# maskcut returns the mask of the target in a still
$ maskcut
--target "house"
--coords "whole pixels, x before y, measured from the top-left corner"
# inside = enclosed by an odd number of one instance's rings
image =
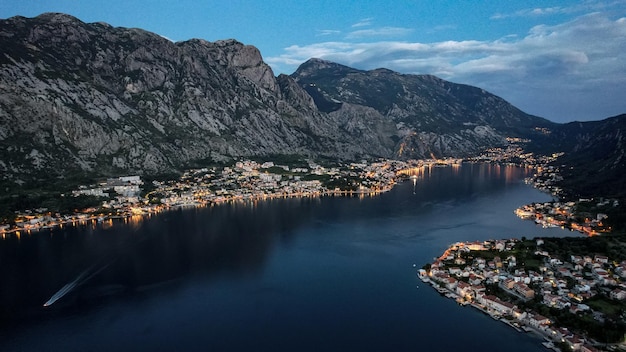
[[[544,294],[543,297],[543,303],[548,306],[553,307],[555,307],[560,297],[556,295],[550,294]]]
[[[588,311],[590,308],[590,307],[584,304],[571,304],[570,308],[569,306],[569,311],[574,314],[576,314],[580,312]]]
[[[454,291],[458,283],[459,282],[455,279],[451,277],[449,277],[443,281],[447,289]]]
[[[509,256],[507,259],[508,263],[508,267],[511,268],[515,267],[517,265],[516,262],[516,257],[514,256]]]
[[[485,286],[481,285],[474,285],[473,284],[472,289],[474,293],[474,296],[476,296],[479,294],[484,294],[484,293],[486,290]]]
[[[542,328],[546,327],[551,324],[551,321],[547,318],[539,314],[534,314],[529,317],[529,324],[534,327],[537,328]]]
[[[479,285],[481,284],[483,280],[478,276],[472,273],[470,273],[468,282],[472,285]]]
[[[567,328],[563,327],[559,327],[556,331],[555,338],[556,336],[559,340],[563,340],[568,337],[572,337],[574,336],[572,332],[570,332]]]
[[[610,297],[613,299],[619,300],[623,300],[626,299],[626,291],[623,290],[619,288],[617,288],[610,292]]]
[[[502,269],[503,265],[501,258],[499,256],[495,256],[493,261],[495,264],[496,268],[500,269],[501,267]]]
[[[521,321],[527,317],[527,313],[517,308],[513,310],[513,315],[516,319]]]
[[[525,284],[520,282],[514,285],[514,290],[527,299],[531,299],[534,298],[535,294],[534,290],[529,287]]]
[[[594,257],[594,261],[597,263],[607,264],[608,262],[608,257],[601,255],[595,255]]]
[[[515,284],[515,280],[508,278],[500,282],[502,287],[510,290],[511,288],[512,290]]]
[[[570,276],[570,278],[572,274],[571,274],[570,270],[564,267],[560,267],[557,269],[557,273],[561,276]]]
[[[456,291],[455,292],[461,297],[471,297],[473,293],[472,286],[462,281],[459,281],[456,287]]]
[[[512,303],[502,301],[498,298],[492,295],[480,295],[476,298],[479,302],[488,308],[493,310],[501,314],[513,315],[514,309],[516,308]]]
[[[584,344],[580,347],[580,351],[583,352],[599,352],[602,351],[588,344]]]
[[[475,242],[470,243],[466,246],[472,251],[482,251],[486,249],[483,243],[477,241]]]
[[[552,267],[557,267],[563,265],[563,262],[560,260],[556,258],[553,258],[549,260],[550,265],[554,266]]]
[[[574,335],[575,336],[565,338],[565,341],[571,349],[573,351],[579,351],[583,345],[584,341],[581,337]]]
[[[461,269],[458,267],[451,267],[450,269],[449,267],[448,273],[451,275],[460,275],[461,273]]]

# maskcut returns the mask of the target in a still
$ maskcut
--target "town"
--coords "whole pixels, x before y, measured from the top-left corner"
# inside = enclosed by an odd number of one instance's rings
[[[375,195],[389,190],[401,179],[416,178],[429,168],[450,166],[457,167],[464,162],[481,162],[517,165],[535,170],[535,176],[526,180],[542,190],[558,197],[560,190],[552,184],[559,178],[556,168],[547,164],[554,162],[562,153],[540,156],[524,151],[523,145],[527,140],[516,138],[508,138],[506,148],[492,148],[477,156],[463,159],[451,158],[401,161],[383,159],[379,160],[344,163],[337,162],[324,166],[311,160],[300,160],[293,162],[258,161],[242,159],[232,164],[187,170],[175,180],[156,180],[144,183],[140,176],[125,176],[107,179],[92,185],[83,185],[69,194],[61,194],[66,198],[89,198],[93,205],[66,213],[50,210],[44,207],[15,211],[15,220],[0,224],[0,234],[2,238],[59,226],[102,222],[117,218],[139,217],[182,206],[200,206],[238,201],[255,201],[275,198],[353,195],[364,196]],[[532,218],[544,226],[564,226],[591,235],[601,232],[610,232],[610,228],[602,226],[601,221],[607,217],[604,213],[594,214],[596,220],[577,217],[574,205],[568,205],[568,213],[562,213],[558,202],[526,205],[516,211],[521,218]],[[561,216],[567,216],[566,222]]]
[[[563,326],[556,326],[554,318],[540,314],[539,309],[549,314],[551,307],[576,315],[580,321],[592,321],[587,325],[603,326],[608,317],[600,310],[605,305],[626,300],[626,261],[618,262],[604,255],[571,255],[566,258],[560,258],[544,249],[544,239],[527,240],[509,239],[478,242],[456,243],[448,247],[442,255],[418,271],[419,278],[430,284],[441,293],[463,305],[470,305],[511,326],[519,331],[535,332],[546,338],[545,346],[551,348],[558,345],[574,351],[600,351],[599,347],[604,345],[579,331],[575,331]],[[623,328],[616,333],[620,342],[624,333]],[[587,333],[593,330],[587,326]]]
[[[598,200],[581,198],[576,201],[563,202],[558,200],[547,202],[524,205],[515,210],[516,215],[522,219],[531,220],[545,228],[552,227],[559,227],[577,231],[589,236],[594,236],[603,233],[610,233],[612,228],[603,222],[608,216],[605,212],[620,205],[618,199],[602,199]],[[533,176],[526,179],[526,183],[531,183],[536,188],[551,194],[560,200],[562,193],[562,189],[556,185],[561,178],[558,167],[541,165],[536,167]]]
[[[373,196],[391,190],[398,181],[410,179],[414,182],[434,167],[458,167],[463,163],[505,163],[531,168],[535,174],[526,182],[558,198],[560,189],[553,184],[559,179],[558,168],[547,165],[559,158],[559,154],[540,157],[526,152],[517,144],[525,142],[511,138],[508,147],[491,149],[476,157],[467,159],[389,160],[365,161],[325,165],[309,160],[293,162],[260,161],[241,159],[230,164],[188,170],[175,179],[146,181],[139,176],[125,176],[106,179],[94,184],[81,186],[63,197],[86,198],[97,201],[95,205],[65,215],[42,208],[19,211],[12,223],[0,224],[0,235],[4,239],[44,229],[72,225],[101,224],[111,226],[113,219],[139,219],[160,212],[181,207],[195,207],[237,202],[253,202],[277,198],[339,196]],[[456,299],[460,304],[473,306],[520,331],[533,331],[547,338],[546,346],[551,348],[564,347],[577,351],[596,351],[598,343],[580,331],[557,326],[553,317],[537,311],[537,305],[556,308],[600,322],[608,319],[603,312],[587,302],[598,295],[619,301],[626,300],[626,263],[603,255],[558,258],[542,247],[544,240],[536,240],[532,256],[520,255],[520,246],[528,241],[512,239],[454,244],[432,263],[419,271],[419,277],[445,295]],[[603,213],[580,212],[585,203],[593,202],[596,208],[616,206],[615,200],[582,199],[577,202],[556,201],[523,205],[515,211],[520,218],[534,220],[538,225],[567,227],[590,236],[611,231],[603,222],[608,216]]]
[[[370,163],[364,162],[327,167],[309,161],[307,165],[295,167],[267,162],[258,162],[250,160],[241,160],[229,166],[194,169],[185,172],[177,180],[161,181],[153,181],[146,185],[140,176],[127,176],[107,179],[95,185],[81,186],[65,197],[88,197],[98,199],[99,205],[77,210],[71,214],[54,213],[45,208],[39,208],[17,212],[15,221],[11,224],[0,224],[0,232],[5,239],[8,234],[19,234],[70,224],[81,224],[134,216],[148,215],[176,207],[191,206],[200,206],[240,201],[255,201],[275,198],[353,195],[365,196],[378,194],[390,190],[400,177],[407,177],[405,170],[442,166],[459,163],[458,159],[442,159],[442,160],[408,161],[383,160]]]

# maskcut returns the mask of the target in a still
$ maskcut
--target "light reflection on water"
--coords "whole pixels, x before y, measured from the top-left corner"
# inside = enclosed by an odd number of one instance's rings
[[[236,202],[209,207],[180,209],[145,218],[88,226],[67,227],[0,242],[0,317],[5,326],[18,324],[19,329],[5,328],[2,333],[12,349],[37,350],[52,345],[68,350],[152,349],[219,350],[415,350],[500,350],[505,343],[510,351],[542,350],[537,342],[467,308],[461,308],[425,287],[417,290],[414,263],[421,267],[453,242],[497,238],[570,235],[559,229],[545,230],[516,218],[512,211],[522,204],[551,198],[521,183],[528,171],[510,166],[472,164],[459,167],[433,167],[422,170],[415,184],[409,181],[378,197],[276,199],[258,202]],[[46,311],[41,306],[59,289],[98,262],[107,267]],[[488,342],[474,339],[486,329],[498,333]],[[58,339],[74,331],[74,337]],[[141,346],[132,338],[141,336]]]

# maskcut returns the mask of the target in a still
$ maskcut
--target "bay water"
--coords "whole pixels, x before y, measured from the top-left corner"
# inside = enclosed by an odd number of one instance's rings
[[[505,238],[578,236],[562,229],[545,229],[517,218],[512,211],[524,204],[552,199],[522,181],[532,170],[511,166],[484,164],[464,164],[459,167],[432,167],[415,179],[402,182],[388,192],[374,197],[334,197],[279,199],[255,202],[237,202],[205,207],[175,209],[148,217],[81,224],[0,239],[0,351],[457,351],[542,351],[541,338],[517,331],[472,308],[460,306],[417,279],[416,270],[432,260],[454,242]],[[65,293],[48,307],[42,306],[65,287]]]

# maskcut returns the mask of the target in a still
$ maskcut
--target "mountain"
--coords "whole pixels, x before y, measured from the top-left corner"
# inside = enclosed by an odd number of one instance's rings
[[[78,173],[97,175],[162,172],[181,169],[197,163],[225,160],[235,157],[270,154],[330,155],[346,158],[386,154],[387,150],[375,145],[361,145],[343,135],[329,116],[318,111],[310,97],[287,75],[275,77],[270,67],[264,63],[258,50],[233,40],[212,43],[197,39],[175,43],[155,34],[138,29],[115,28],[103,23],[86,24],[69,15],[48,13],[32,18],[15,17],[0,22],[0,151],[0,171],[6,180],[20,183]]]
[[[626,113],[599,121],[565,123],[552,131],[553,148],[566,152],[556,163],[560,166],[562,177],[561,186],[568,191],[570,198],[601,196],[613,198],[626,198],[626,145]]]
[[[292,76],[312,97],[318,109],[336,117],[347,128],[357,128],[367,124],[386,125],[397,128],[397,144],[394,151],[395,157],[412,157],[416,158],[433,155],[463,156],[483,150],[487,147],[504,144],[505,138],[511,136],[529,138],[542,136],[541,128],[553,128],[557,125],[545,119],[526,114],[500,98],[479,88],[446,81],[431,75],[407,75],[384,69],[365,71],[318,59],[310,59],[299,67]],[[362,111],[365,106],[371,111],[366,121],[355,122],[357,114],[351,113],[356,107]]]
[[[508,136],[529,138],[543,146],[551,146],[558,130],[567,135],[567,128],[544,119],[526,114],[500,98],[476,87],[453,83],[428,75],[406,75],[383,69],[365,71],[318,59],[311,59],[300,66],[294,74],[275,76],[256,48],[231,40],[212,42],[196,39],[175,43],[156,34],[139,29],[116,27],[103,23],[86,23],[66,14],[46,13],[34,18],[15,17],[0,21],[0,162],[1,185],[6,191],[17,185],[39,185],[77,177],[98,177],[127,174],[153,175],[244,157],[275,155],[323,156],[336,159],[387,158],[461,157],[481,152],[486,148],[504,145]]]

